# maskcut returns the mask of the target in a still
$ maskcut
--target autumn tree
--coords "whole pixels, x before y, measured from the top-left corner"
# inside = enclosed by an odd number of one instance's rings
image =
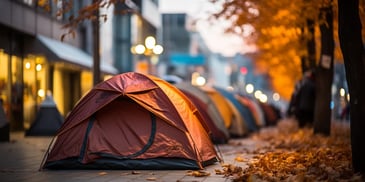
[[[321,19],[319,19],[321,47],[319,64],[316,67],[315,75],[316,89],[316,95],[313,126],[314,133],[318,133],[326,135],[330,135],[331,127],[331,110],[330,105],[332,98],[331,92],[333,79],[334,68],[334,47],[333,18],[333,14],[332,3],[330,2],[321,7],[320,8],[319,17],[320,15]]]
[[[285,98],[289,100],[294,87],[295,82],[300,79],[302,71],[305,70],[316,64],[309,61],[315,59],[308,59],[316,56],[309,55],[307,46],[314,37],[311,31],[312,27],[311,22],[318,18],[320,3],[311,3],[311,1],[295,0],[271,1],[252,1],[248,0],[238,1],[224,1],[222,4],[222,9],[211,16],[217,19],[225,19],[231,22],[232,26],[226,31],[240,35],[247,30],[244,28],[248,25],[252,26],[255,30],[249,40],[255,43],[259,50],[259,57],[255,58],[256,68],[261,72],[268,72],[272,79],[272,87],[277,91]],[[211,1],[214,3],[221,3],[221,1]]]
[[[326,135],[330,133],[331,110],[330,108],[334,53],[333,18],[331,1],[324,0],[322,1],[300,0],[289,1],[287,0],[274,2],[270,1],[230,1],[223,3],[223,10],[213,15],[216,17],[223,17],[228,19],[233,22],[233,30],[243,25],[248,23],[255,28],[256,40],[256,44],[259,48],[260,56],[256,61],[259,68],[264,68],[271,75],[273,88],[283,95],[288,99],[293,91],[295,81],[299,79],[302,72],[309,70],[316,70],[316,92],[317,98],[315,102],[314,115],[314,128],[316,133],[322,133]],[[319,25],[320,33],[320,57],[316,52],[317,47],[315,29]],[[319,57],[319,64],[317,65],[317,57]]]
[[[365,64],[364,45],[362,41],[362,26],[359,14],[359,7],[365,7],[363,6],[359,6],[359,0],[346,1],[344,0],[338,0],[338,10],[339,32],[340,44],[344,60],[346,72],[346,77],[349,87],[350,97],[350,105],[351,135],[352,157],[353,168],[357,172],[361,172],[364,176],[365,172],[365,147],[363,141],[365,137],[365,124],[364,120],[365,106],[365,84]],[[362,5],[365,4],[363,0]]]

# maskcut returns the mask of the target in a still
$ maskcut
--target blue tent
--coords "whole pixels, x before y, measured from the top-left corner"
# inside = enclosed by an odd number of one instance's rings
[[[232,103],[242,115],[247,126],[250,131],[256,131],[258,130],[258,126],[257,126],[253,115],[247,107],[242,104],[235,98],[234,94],[222,88],[216,87],[214,87],[215,89],[230,101],[232,102]]]

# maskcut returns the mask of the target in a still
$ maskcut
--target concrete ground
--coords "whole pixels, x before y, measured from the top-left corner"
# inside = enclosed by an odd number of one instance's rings
[[[11,133],[10,142],[0,142],[0,182],[9,182],[13,181],[19,182],[23,181],[30,182],[43,182],[47,181],[58,182],[65,181],[70,182],[89,181],[87,182],[99,181],[106,181],[110,182],[115,181],[126,182],[131,181],[136,182],[140,181],[179,182],[219,182],[230,181],[233,179],[216,174],[214,170],[222,170],[222,164],[218,163],[206,167],[203,171],[211,173],[207,176],[200,177],[190,176],[188,170],[138,170],[134,171],[130,170],[55,170],[57,171],[47,170],[39,171],[42,160],[52,138],[50,137],[24,137],[24,133],[20,132],[21,133]],[[243,167],[247,166],[247,160],[241,161],[236,159],[238,156],[249,160],[250,156],[239,156],[242,151],[254,150],[259,145],[267,145],[264,143],[257,144],[257,142],[249,138],[243,138],[241,139],[234,139],[241,144],[239,145],[234,145],[235,142],[229,142],[229,144],[218,145],[217,149],[222,156],[224,163]]]

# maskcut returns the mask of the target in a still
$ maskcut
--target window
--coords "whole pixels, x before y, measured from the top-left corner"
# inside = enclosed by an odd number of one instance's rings
[[[24,122],[24,126],[26,129],[30,127],[31,123],[35,118],[36,110],[37,106],[45,99],[46,93],[46,62],[44,57],[40,56],[29,55],[24,58],[23,66],[24,74],[23,72],[24,86]]]
[[[34,0],[18,0],[21,1],[25,4],[29,6],[34,6],[35,2],[34,4]]]
[[[9,116],[10,102],[10,93],[8,81],[9,81],[8,76],[8,65],[9,59],[8,57],[9,55],[5,53],[1,48],[0,51],[0,98],[2,101],[3,107],[7,116]],[[9,121],[9,118],[8,119]]]

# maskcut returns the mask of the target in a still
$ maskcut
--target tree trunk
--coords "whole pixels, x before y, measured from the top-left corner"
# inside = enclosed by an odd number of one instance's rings
[[[307,37],[303,37],[303,40],[306,42],[307,56],[302,57],[301,59],[301,63],[302,73],[315,67],[316,61],[315,57],[316,53],[316,48],[314,36],[315,33],[314,28],[315,25],[314,20],[311,20],[309,19],[308,18],[306,27],[304,27],[304,31],[308,32],[310,35],[309,39],[307,35]]]
[[[93,33],[93,84],[94,86],[100,82],[101,81],[100,70],[100,37],[99,14],[99,10],[96,10],[94,13],[96,17],[94,21],[92,21]],[[98,3],[99,0],[93,0],[93,3]]]
[[[333,68],[334,46],[333,23],[333,15],[332,6],[320,9],[320,17],[322,14],[325,19],[325,23],[321,23],[320,27],[321,35],[321,56],[319,65],[318,65],[315,73],[316,87],[315,112],[314,110],[314,121],[313,125],[314,133],[318,133],[323,134],[327,136],[330,135],[331,123],[331,110],[330,106],[331,98],[331,89],[333,78]]]
[[[339,24],[339,36],[341,49],[344,59],[346,74],[346,78],[348,83],[350,96],[350,117],[352,157],[352,162],[354,171],[364,174],[365,170],[365,147],[364,143],[365,135],[365,94],[365,65],[364,50],[361,33],[361,24],[359,14],[359,0],[353,0],[349,1],[345,0],[338,0]]]

